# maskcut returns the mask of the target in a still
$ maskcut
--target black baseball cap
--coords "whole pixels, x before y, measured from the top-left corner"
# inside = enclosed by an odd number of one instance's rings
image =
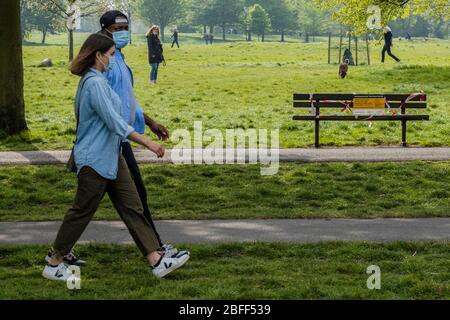
[[[116,10],[111,10],[113,11],[109,11],[102,15],[100,19],[100,24],[103,30],[104,29],[105,29],[116,23],[128,23],[128,19],[126,15],[125,14],[121,12]]]

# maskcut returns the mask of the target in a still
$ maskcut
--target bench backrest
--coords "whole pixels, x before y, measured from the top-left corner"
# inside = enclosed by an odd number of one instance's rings
[[[321,108],[341,108],[347,103],[349,108],[352,108],[353,104],[352,102],[355,96],[360,96],[373,95],[375,94],[352,94],[320,93],[314,94],[294,94],[294,107],[299,108],[312,108],[311,100],[314,102],[314,107]],[[427,106],[427,95],[421,93],[419,94],[379,94],[380,96],[384,96],[389,106],[386,104],[385,108],[394,108],[425,109]]]

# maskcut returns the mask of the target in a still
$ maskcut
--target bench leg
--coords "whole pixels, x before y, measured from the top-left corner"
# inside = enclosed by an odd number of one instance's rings
[[[402,120],[402,145],[403,147],[407,147],[407,137],[406,139],[407,131],[407,122],[406,120]]]
[[[320,122],[319,120],[315,120],[315,146],[316,148],[320,148]]]

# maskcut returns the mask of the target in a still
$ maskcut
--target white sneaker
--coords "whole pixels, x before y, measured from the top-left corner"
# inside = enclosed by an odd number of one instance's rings
[[[70,278],[75,276],[68,269],[67,264],[66,266],[63,262],[61,264],[55,267],[53,267],[48,264],[45,267],[42,273],[42,276],[47,279],[51,280],[60,281],[66,281]]]
[[[157,277],[159,278],[163,278],[172,272],[183,266],[189,259],[190,257],[187,253],[176,258],[168,258],[164,256],[160,261],[157,267],[153,267],[152,273]]]

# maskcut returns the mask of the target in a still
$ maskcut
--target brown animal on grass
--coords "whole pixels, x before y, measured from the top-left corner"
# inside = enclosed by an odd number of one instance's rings
[[[349,61],[348,59],[344,61],[346,62],[341,63],[339,67],[339,76],[341,79],[345,79],[348,73],[348,68],[349,70],[348,64],[349,66]]]

